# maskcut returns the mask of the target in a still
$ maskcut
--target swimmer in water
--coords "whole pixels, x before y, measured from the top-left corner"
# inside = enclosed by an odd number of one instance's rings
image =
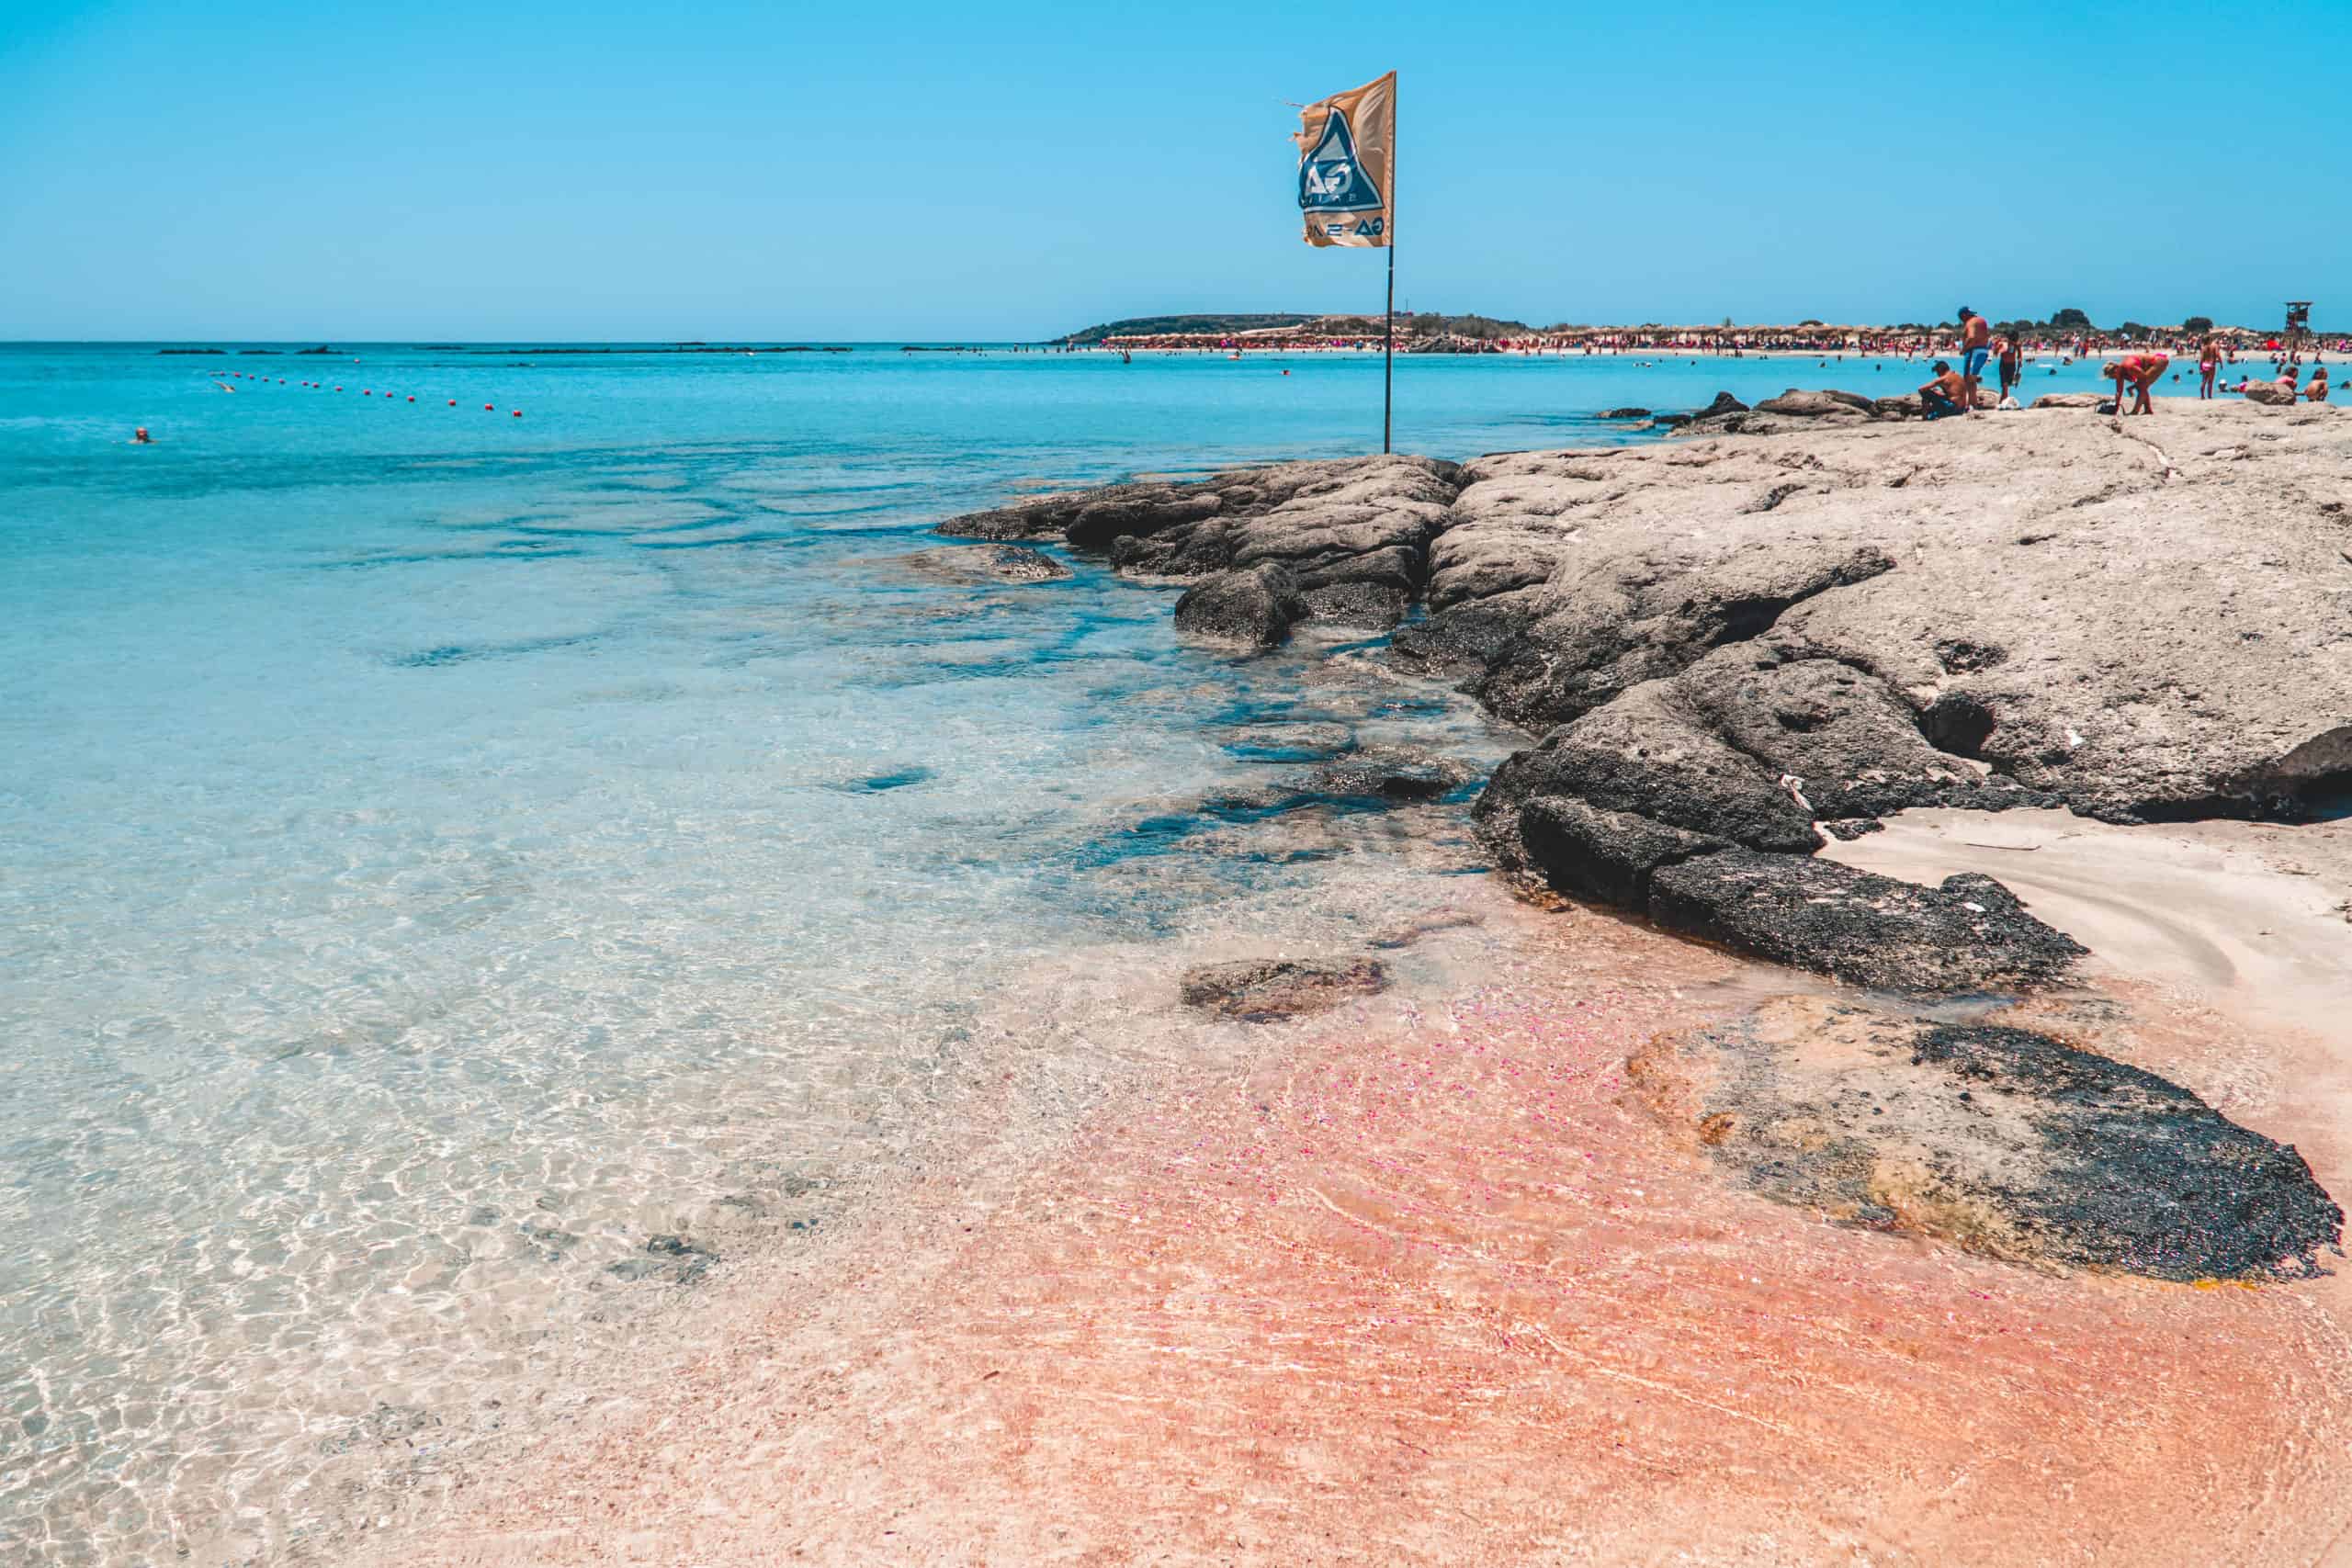
[[[215,378],[215,384],[222,392],[232,393],[236,390],[225,382]]]
[[[135,428],[131,443],[140,445],[152,444],[150,433],[147,427],[141,426]]]

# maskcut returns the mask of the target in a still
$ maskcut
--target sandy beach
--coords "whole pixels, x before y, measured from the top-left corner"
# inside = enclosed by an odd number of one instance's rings
[[[1759,1030],[1820,1055],[1855,1018],[1915,1009],[1931,1024],[2005,1030],[2146,1073],[2286,1150],[2333,1193],[2352,1188],[2352,833],[2342,820],[2133,822],[2124,798],[2208,789],[2180,768],[2203,742],[2176,733],[2155,784],[2084,745],[2007,762],[1996,737],[2030,721],[2028,693],[1984,675],[1983,640],[1917,702],[1932,716],[1973,692],[2003,715],[1990,739],[1944,740],[1913,785],[1881,744],[1843,784],[1823,770],[1765,786],[1827,816],[1870,804],[1872,829],[1775,852],[1838,900],[1867,872],[1927,890],[1995,877],[2034,923],[2088,951],[2057,980],[1920,998],[1731,952],[1759,936],[1694,942],[1550,879],[1600,874],[1528,827],[1520,877],[1459,877],[1425,846],[1450,807],[1318,827],[1282,815],[1248,830],[1262,847],[1332,831],[1385,838],[1384,873],[1335,873],[1315,915],[1272,904],[1192,943],[1070,964],[993,1007],[988,1028],[1149,1041],[1129,1068],[1042,1100],[1024,1083],[873,1178],[840,1224],[724,1270],[659,1317],[550,1376],[548,1403],[428,1450],[379,1458],[367,1507],[315,1538],[325,1559],[385,1563],[1188,1562],[2352,1562],[2352,1297],[2333,1248],[2320,1275],[2161,1276],[2005,1250],[1924,1210],[1873,1221],[1739,1177],[1705,1043]],[[1536,482],[1593,488],[1638,530],[1646,507],[1607,465],[1652,464],[1699,541],[1753,489],[1738,480],[1692,511],[1689,487],[1799,457],[1907,478],[1905,497],[1831,483],[1776,529],[1834,555],[1848,526],[1884,543],[1888,593],[1939,569],[1890,520],[1983,504],[1938,485],[1982,483],[2011,532],[2058,500],[2110,543],[2208,503],[2253,519],[2243,486],[2313,482],[2243,468],[2259,412],[2164,403],[2157,465],[2140,432],[2077,412],[1973,421],[1968,430],[1785,423],[1630,455],[1567,454],[1405,481],[1443,491],[1430,635],[1601,570],[1608,540]],[[1388,988],[1283,1022],[1223,1020],[1176,1000],[1188,964],[1376,953]],[[1851,573],[1758,638],[1799,649],[1878,634]],[[1655,678],[1582,691],[1544,755],[1638,704]],[[1555,760],[1553,780],[1634,835],[1668,830]],[[1301,602],[1310,647],[1317,615],[1363,614],[1377,578],[1341,575]],[[980,537],[1040,536],[1076,514],[1048,497],[973,526]],[[1267,499],[1285,538],[1349,491]],[[2007,473],[1938,468],[1934,439],[2009,456]],[[1545,563],[1530,581],[1480,544],[1506,526]],[[1764,846],[1780,830],[1714,796],[1708,820]],[[1135,570],[1164,570],[1211,546],[1162,534]],[[2319,753],[2279,734],[2278,778]],[[1085,515],[1168,504],[1149,487]],[[1528,705],[1535,688],[1498,683],[1485,700]],[[1799,726],[1808,747],[1855,721]]]

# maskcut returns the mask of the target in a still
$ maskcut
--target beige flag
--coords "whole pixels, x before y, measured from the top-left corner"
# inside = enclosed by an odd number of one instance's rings
[[[1305,220],[1305,239],[1310,245],[1378,247],[1390,245],[1394,226],[1396,73],[1392,72],[1373,83],[1330,96],[1302,110],[1302,130],[1294,136],[1300,151],[1299,199]]]

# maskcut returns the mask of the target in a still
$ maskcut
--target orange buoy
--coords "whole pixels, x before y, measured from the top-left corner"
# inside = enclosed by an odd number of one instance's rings
[[[485,412],[494,412],[494,405],[487,403],[484,406]]]
[[[518,418],[523,417],[522,412],[519,409],[513,411],[513,417]]]
[[[454,407],[457,406],[457,400],[452,399],[448,400],[448,406]]]
[[[406,400],[413,403],[416,400],[413,395],[409,395]]]

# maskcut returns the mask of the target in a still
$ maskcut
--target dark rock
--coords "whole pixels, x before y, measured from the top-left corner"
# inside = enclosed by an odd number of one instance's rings
[[[1918,726],[1923,736],[1938,750],[1962,757],[1976,758],[1997,727],[1997,716],[1983,700],[1965,691],[1948,691],[1939,694],[1919,716]]]
[[[2064,975],[2086,950],[2027,913],[2003,886],[1981,876],[1957,875],[1933,889],[1812,858],[1731,850],[1663,867],[1652,876],[1649,914],[1660,925],[1772,960],[1868,986],[1923,995],[1951,995],[2045,984]]]
[[[1536,796],[1521,808],[1517,830],[1528,863],[1557,891],[1638,910],[1647,904],[1651,876],[1658,868],[1728,847],[1724,840],[1665,826],[1629,813],[1598,810],[1577,800],[1557,796]]]
[[[1375,960],[1361,959],[1340,964],[1275,959],[1214,964],[1193,969],[1183,977],[1180,996],[1184,1005],[1247,1022],[1270,1022],[1317,1013],[1386,988],[1386,967]]]
[[[1521,593],[1477,599],[1417,624],[1400,628],[1391,639],[1390,658],[1404,668],[1420,672],[1455,674],[1482,673],[1539,618],[1540,605],[1532,595]]]
[[[2188,1089],[2145,1071],[2019,1028],[1933,1023],[1817,998],[1787,998],[1766,1005],[1744,1022],[1693,1037],[1679,1060],[1712,1080],[1688,1103],[1659,1107],[1695,1117],[1703,1145],[1763,1194],[1852,1224],[1923,1235],[1997,1258],[2112,1269],[2169,1280],[2295,1279],[2320,1272],[2322,1250],[2341,1251],[2343,1214],[2296,1151],[2224,1118]],[[1638,1060],[1628,1068],[1652,1086],[1666,1080],[1657,1062]]]
[[[1307,616],[1317,622],[1384,631],[1400,624],[1411,604],[1410,591],[1380,582],[1342,582],[1306,589],[1302,595]]]
[[[1521,807],[1537,795],[1572,796],[1599,810],[1635,814],[1658,823],[1764,851],[1804,855],[1818,846],[1808,814],[1772,779],[1670,702],[1662,685],[1645,688],[1548,735],[1539,745],[1515,754],[1498,768],[1473,811],[1504,865],[1524,869],[1527,858],[1514,839]]]
[[[1748,412],[1750,407],[1726,391],[1719,391],[1710,404],[1702,409],[1694,412],[1690,418],[1700,419]]]
[[[1292,625],[1309,612],[1291,571],[1270,563],[1213,576],[1187,590],[1175,605],[1174,617],[1177,628],[1193,635],[1259,649],[1271,649],[1286,640]]]
[[[1415,749],[1389,747],[1366,748],[1307,772],[1299,786],[1307,793],[1327,796],[1376,797],[1396,802],[1436,800],[1475,780],[1477,771],[1462,762]]]
[[[1651,417],[1653,412],[1645,408],[1627,406],[1609,409],[1600,412],[1597,417],[1611,420],[1628,420],[1645,419]]]

